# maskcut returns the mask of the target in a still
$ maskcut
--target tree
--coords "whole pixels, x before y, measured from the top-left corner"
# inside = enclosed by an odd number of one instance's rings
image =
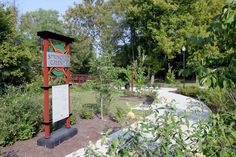
[[[205,47],[210,45],[215,47],[215,51],[210,54],[206,54],[202,57],[201,62],[197,62],[196,60],[192,62],[192,67],[199,67],[194,69],[198,74],[202,84],[206,84],[211,87],[215,87],[217,86],[224,87],[228,87],[232,88],[235,87],[236,77],[236,48],[235,44],[236,38],[236,30],[235,26],[236,22],[236,1],[232,0],[228,0],[225,4],[221,13],[218,14],[208,28],[209,34],[208,40],[203,43]],[[216,55],[211,55],[213,53]]]
[[[61,34],[65,34],[63,27],[63,23],[59,18],[59,12],[55,10],[50,10],[38,9],[40,10],[29,12],[27,12],[20,17],[19,30],[21,34],[21,39],[24,43],[25,46],[29,48],[32,54],[32,58],[33,62],[32,67],[35,75],[37,74],[41,74],[41,65],[42,65],[41,61],[42,53],[41,54],[42,49],[41,44],[42,46],[41,40],[37,35],[38,30],[39,31],[50,31]]]
[[[15,25],[14,21],[15,17],[13,10],[10,8],[4,9],[4,5],[2,4],[0,4],[0,31],[1,29],[0,36],[0,42],[1,44],[4,40],[8,40],[6,39],[14,32],[14,28],[16,27],[11,27]]]
[[[132,5],[127,12],[127,16],[129,24],[135,29],[136,45],[140,45],[145,51],[147,55],[147,62],[151,62],[150,66],[152,75],[156,74],[160,70],[167,67],[168,62],[172,62],[178,53],[179,55],[182,46],[187,44],[186,40],[193,36],[202,35],[200,36],[206,37],[207,35],[206,29],[208,24],[211,22],[211,18],[215,16],[219,11],[222,5],[222,0],[212,1],[214,0],[200,0],[186,1],[172,0],[168,1],[164,0],[133,0]],[[191,45],[188,45],[188,56],[190,56],[194,53],[195,49],[191,49]]]
[[[72,35],[78,37],[79,43],[74,46],[80,49],[76,49],[78,53],[73,53],[76,57],[75,62],[75,66],[82,70],[76,70],[79,71],[89,69],[87,62],[89,57],[96,53],[98,55],[105,51],[110,53],[114,52],[119,57],[123,58],[115,60],[117,66],[118,65],[126,66],[127,63],[122,64],[123,60],[127,60],[129,57],[125,57],[119,56],[120,52],[123,48],[122,47],[126,41],[124,36],[126,27],[125,10],[129,6],[130,0],[113,0],[109,1],[97,0],[84,0],[82,4],[76,4],[71,8],[66,11],[66,15],[64,16],[65,22],[65,27],[67,32]],[[82,36],[82,40],[80,39]],[[84,56],[86,57],[79,57]],[[122,43],[122,45],[119,44]]]
[[[92,39],[93,46],[96,51],[101,52],[105,49],[110,50],[117,46],[120,40],[123,36],[125,24],[124,13],[130,1],[120,0],[102,1],[104,0],[84,0],[82,4],[76,4],[66,12],[65,19],[65,24],[67,31],[74,35],[82,34],[87,37]]]
[[[76,74],[77,73],[88,74],[90,70],[90,63],[89,65],[90,60],[94,59],[95,58],[95,54],[92,43],[91,38],[89,38],[81,34],[82,35],[78,35],[78,38],[77,42],[73,43],[71,47],[71,59],[72,57],[71,64],[71,72]]]
[[[107,110],[107,108],[110,103],[111,99],[111,95],[113,91],[117,88],[120,82],[119,83],[118,75],[120,70],[116,67],[114,67],[114,64],[112,60],[112,54],[105,52],[99,57],[100,58],[94,59],[90,62],[91,66],[91,72],[93,80],[92,79],[89,83],[94,90],[98,92],[98,103],[100,106],[101,116],[102,120],[104,115],[104,110]]]
[[[63,24],[61,20],[59,20],[59,12],[55,10],[45,10],[40,8],[39,10],[30,12],[27,12],[20,17],[20,23],[19,27],[20,31],[22,34],[26,39],[30,39],[37,42],[38,37],[37,36],[37,32],[47,30],[45,31],[50,31],[61,34],[64,34]]]
[[[16,31],[16,13],[13,8],[9,7],[5,8],[2,6],[0,6],[0,22],[1,26],[6,26],[1,30],[0,43],[0,86],[3,91],[5,87],[9,85],[20,85],[23,83],[30,81],[32,78],[32,70],[30,65],[32,60],[29,49],[25,47],[19,38],[19,36]]]

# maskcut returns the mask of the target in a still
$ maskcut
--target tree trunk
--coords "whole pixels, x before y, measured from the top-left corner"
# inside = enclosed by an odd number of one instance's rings
[[[150,82],[152,86],[154,83],[155,77],[156,76],[152,74],[151,77],[151,82]]]
[[[101,107],[100,105],[101,109],[101,118],[103,121],[103,97],[101,93],[100,96],[100,103]]]

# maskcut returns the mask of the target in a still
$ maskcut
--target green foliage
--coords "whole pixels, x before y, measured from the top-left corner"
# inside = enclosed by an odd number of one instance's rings
[[[162,0],[132,0],[132,6],[128,8],[126,13],[128,22],[135,31],[135,44],[141,46],[145,50],[150,69],[151,73],[154,74],[167,66],[167,61],[173,63],[173,60],[179,53],[180,55],[182,46],[188,44],[188,40],[195,36],[208,37],[207,27],[210,23],[212,18],[219,13],[221,9],[223,4],[223,0],[212,0],[184,1],[168,0],[170,1]],[[197,52],[205,49],[191,45],[188,45],[188,50],[186,56],[195,56],[201,53],[197,53]],[[176,65],[175,68],[179,68]]]
[[[205,132],[203,135],[202,143],[201,148],[203,153],[207,156],[218,156],[231,157],[236,155],[236,151],[235,146],[236,148],[236,127],[235,120],[236,122],[236,117],[235,115],[236,111],[235,109],[232,113],[228,113],[218,114],[212,115],[212,116],[208,125],[208,127],[210,127],[209,131]]]
[[[3,146],[14,143],[15,141],[28,139],[30,138],[38,132],[40,128],[40,122],[42,119],[43,108],[42,107],[42,99],[40,99],[44,97],[37,97],[34,92],[29,89],[22,88],[18,88],[10,86],[5,92],[5,93],[0,99],[0,126],[1,124],[0,133],[0,145]]]
[[[124,77],[125,81],[126,81],[130,84],[132,80],[132,66],[131,65],[127,65],[126,69],[123,68],[122,71],[123,72],[125,76]]]
[[[211,49],[212,52],[201,57],[201,62],[195,60],[191,63],[194,70],[198,75],[201,84],[206,84],[206,85],[214,88],[218,86],[222,88],[224,87],[231,88],[235,86],[236,77],[235,62],[236,62],[235,55],[235,49],[236,51],[235,43],[235,39],[236,33],[235,35],[236,9],[236,1],[226,1],[225,5],[222,10],[214,19],[214,20],[208,28],[209,34],[208,40],[202,43],[197,44],[200,45],[204,45],[209,47],[209,45],[214,46],[214,49]],[[214,55],[211,54],[214,53]]]
[[[175,81],[175,75],[173,71],[172,72],[172,68],[171,66],[168,70],[167,74],[166,75],[166,80],[165,78],[166,83],[174,83]]]
[[[200,87],[191,86],[187,86],[189,87],[182,87],[178,89],[178,92],[183,95],[195,98],[198,98],[199,94],[200,96],[201,91],[202,90],[198,88]]]
[[[125,75],[125,80],[130,83],[131,83],[132,79],[132,69],[133,67],[134,77],[134,84],[138,89],[142,89],[141,88],[144,84],[146,80],[146,78],[144,74],[145,70],[144,64],[145,60],[145,55],[142,53],[141,52],[140,47],[139,47],[137,59],[134,61],[132,66],[130,65],[128,65],[126,69],[122,69],[122,71]]]
[[[100,112],[100,108],[98,104],[92,103],[86,103],[88,104],[83,104],[80,110],[79,111],[81,117],[86,119],[90,119],[94,117],[94,115]]]
[[[213,89],[211,88],[206,90],[202,90],[200,93],[200,99],[210,105],[208,106],[214,110],[212,111],[223,112],[230,112],[230,111],[235,109],[235,100],[234,100],[236,95],[235,90],[231,89],[222,89],[218,87]]]
[[[94,110],[90,108],[83,108],[79,111],[81,118],[88,119],[92,119],[93,118],[95,114],[94,115]]]
[[[55,10],[45,10],[40,8],[39,10],[30,12],[27,12],[20,17],[20,23],[19,27],[20,31],[25,38],[27,39],[31,39],[28,43],[30,46],[30,42],[33,47],[37,47],[38,43],[37,42],[38,37],[37,36],[37,32],[40,31],[51,31],[57,33],[64,33],[63,29],[63,25],[62,21],[59,20],[59,12]]]
[[[220,14],[217,15],[212,23],[209,28],[209,31],[211,31],[211,37],[215,45],[219,47],[221,51],[230,50],[234,50],[234,52],[236,48],[235,43],[236,37],[235,39],[236,34],[236,30],[235,26],[236,22],[236,1],[234,0],[226,0],[223,8]]]
[[[236,108],[235,103],[236,105],[236,93],[235,89],[229,89],[223,88],[223,89],[218,87],[214,88],[205,89],[201,89],[198,87],[193,86],[190,86],[186,87],[182,87],[178,89],[178,92],[181,94],[195,98],[199,99],[208,105],[209,108],[215,113],[219,113],[230,112]]]
[[[16,31],[16,13],[13,8],[9,7],[5,7],[5,9],[1,4],[0,9],[0,16],[1,14],[0,23],[1,26],[0,41],[0,93],[1,93],[7,85],[21,85],[22,83],[30,81],[32,77],[32,70],[30,65],[32,60],[32,57],[28,48],[27,48],[22,44],[20,39]]]
[[[126,121],[125,118],[127,113],[128,112],[123,109],[124,108],[118,107],[116,107],[116,111],[114,115],[116,117],[114,117],[117,122],[122,126],[120,127],[124,127]]]
[[[133,65],[134,63],[134,69],[135,75],[134,73],[135,81],[135,86],[139,89],[141,89],[144,84],[146,80],[146,78],[144,74],[145,67],[144,66],[145,56],[142,52],[141,54],[141,49],[139,46],[138,50],[138,54],[137,58],[134,62]]]
[[[80,4],[74,4],[74,6],[67,10],[66,14],[64,17],[66,22],[65,25],[70,34],[76,35],[81,34],[86,37],[92,40],[93,45],[95,49],[98,49],[102,51],[111,45],[112,45],[117,42],[116,37],[117,36],[111,36],[113,35],[113,31],[116,26],[116,22],[113,18],[113,13],[111,9],[109,8],[113,7],[107,3],[109,2],[105,2],[101,0],[87,0]]]
[[[158,103],[158,92],[152,90],[148,90],[150,91],[147,91],[141,94],[143,94],[143,95],[151,98],[149,101],[151,102],[145,102],[149,104],[153,104]]]
[[[41,75],[42,66],[42,40],[37,36],[37,32],[40,31],[49,31],[61,34],[64,34],[63,23],[59,18],[59,12],[55,10],[50,10],[38,9],[40,10],[29,12],[27,12],[21,16],[20,15],[19,27],[18,25],[19,31],[21,35],[21,39],[25,47],[29,49],[32,56],[31,61],[32,59],[32,62],[31,67],[34,73],[34,75]]]
[[[90,86],[92,88],[98,92],[98,100],[97,102],[100,106],[101,116],[103,120],[103,117],[104,111],[107,111],[107,108],[110,104],[111,98],[111,94],[114,90],[115,92],[115,88],[119,87],[120,82],[118,78],[118,74],[120,73],[120,69],[116,67],[114,67],[114,65],[112,61],[112,55],[106,52],[104,53],[96,59],[95,59],[90,62],[91,66],[91,72],[93,80],[89,81],[88,83]]]
[[[76,120],[77,122],[76,117],[73,113],[70,117],[70,124],[72,125],[76,124]]]
[[[31,65],[30,67],[31,61],[31,56],[29,50],[22,45],[15,45],[12,40],[7,42],[3,42],[0,46],[0,66],[1,70],[0,75],[0,82],[1,87],[8,85],[19,85],[25,82],[27,82],[31,80],[32,76]]]
[[[125,29],[127,25],[125,17],[125,12],[130,3],[130,0],[113,0],[109,1],[97,0],[86,0],[79,4],[75,4],[70,8],[66,12],[64,17],[65,21],[64,25],[68,34],[78,37],[79,42],[72,45],[72,65],[76,66],[76,68],[71,67],[73,72],[88,72],[90,65],[86,63],[88,63],[89,58],[94,57],[96,51],[101,52],[109,50],[109,53],[115,49],[117,58],[113,61],[119,65],[124,65],[123,62],[127,62],[128,59],[122,49],[126,49],[126,53],[128,56],[128,48],[123,48],[123,46],[119,44],[122,40],[122,43],[126,43],[125,36],[124,38]]]
[[[0,36],[0,43],[1,43],[9,38],[12,34],[13,33],[15,32],[14,28],[15,24],[15,15],[12,8],[9,8],[5,9],[2,5],[1,3],[0,5],[0,31],[1,29]]]
[[[70,51],[71,57],[71,67],[70,69],[72,73],[76,74],[80,73],[81,74],[88,74],[90,69],[90,66],[89,61],[93,58],[95,58],[95,52],[94,52],[91,38],[87,37],[83,35],[79,35],[76,42],[72,43]]]
[[[91,146],[87,147],[86,152],[86,156],[134,156],[138,157],[145,156],[185,156],[189,157],[194,156],[198,156],[197,154],[201,154],[200,156],[235,156],[236,154],[235,146],[236,146],[235,139],[236,141],[235,130],[235,114],[215,115],[210,116],[208,120],[204,120],[200,119],[197,123],[190,124],[188,119],[188,115],[183,114],[179,114],[175,111],[171,111],[167,112],[163,115],[159,114],[158,110],[154,112],[155,116],[155,120],[149,120],[145,119],[138,125],[132,125],[126,133],[122,136],[117,139],[109,139],[105,142],[108,146],[108,149],[106,153],[102,153],[95,147]]]

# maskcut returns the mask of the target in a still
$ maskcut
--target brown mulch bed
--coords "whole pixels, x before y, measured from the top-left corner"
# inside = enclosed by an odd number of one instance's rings
[[[109,129],[107,128],[112,128],[116,130],[119,128],[119,124],[111,119],[107,116],[102,121],[100,118],[96,117],[93,119],[87,120],[78,118],[77,122],[78,123],[71,127],[75,127],[78,129],[78,133],[72,138],[64,142],[57,146],[53,149],[50,149],[39,146],[37,146],[37,139],[38,139],[43,136],[43,133],[40,133],[35,137],[31,139],[23,141],[19,141],[14,144],[10,146],[5,147],[1,149],[1,154],[6,157],[61,157],[71,153],[79,149],[88,145],[89,141],[95,142],[96,141],[102,137],[102,132],[107,132],[105,131]]]

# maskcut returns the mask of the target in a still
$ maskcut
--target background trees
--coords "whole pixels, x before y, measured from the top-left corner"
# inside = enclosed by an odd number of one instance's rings
[[[235,43],[236,40],[235,35],[235,27],[236,19],[235,21],[236,13],[236,2],[230,0],[225,3],[225,5],[220,13],[216,15],[214,19],[210,25],[209,24],[208,30],[209,34],[207,40],[201,43],[202,46],[209,49],[203,51],[203,52],[207,51],[209,53],[203,53],[202,57],[200,58],[201,62],[200,62],[196,58],[192,60],[192,66],[194,66],[201,80],[201,83],[210,85],[212,87],[220,86],[221,87],[233,88],[236,80],[235,65],[235,52],[236,48]],[[197,44],[200,45],[200,43]]]
[[[11,7],[4,7],[2,4],[0,7],[0,23],[1,27],[0,40],[0,87],[0,94],[6,86],[11,85],[18,85],[31,80],[31,76],[32,76],[30,65],[31,61],[31,56],[27,47],[25,47],[19,37],[19,35],[16,30],[16,14],[15,10]]]
[[[187,45],[188,50],[186,55],[190,58],[197,53],[199,49],[195,47],[188,43],[191,38],[196,36],[205,37],[208,35],[207,28],[210,23],[212,19],[221,9],[223,4],[223,0],[214,1],[210,0],[204,1],[203,0],[197,1],[181,1],[173,0],[169,1],[163,0],[132,0],[132,7],[130,7],[127,13],[127,17],[131,26],[135,31],[135,42],[136,46],[139,45],[146,51],[147,57],[146,63],[147,62],[151,69],[150,72],[154,75],[162,69],[167,69],[168,62],[173,66],[176,71],[182,68],[181,60],[176,59],[180,55],[182,46]]]
[[[183,66],[183,61],[181,49],[183,45],[187,48],[186,55],[187,66],[185,72],[192,76],[197,75],[201,83],[209,85],[209,87],[224,87],[231,90],[227,90],[222,94],[222,90],[206,90],[206,99],[213,100],[223,97],[222,101],[232,98],[227,104],[231,104],[226,107],[226,102],[222,103],[227,111],[232,110],[234,116],[236,98],[235,94],[236,66],[235,52],[236,48],[236,29],[235,25],[236,13],[236,4],[235,0],[227,0],[225,5],[223,0],[110,0],[106,1],[102,0],[85,0],[80,4],[75,4],[67,10],[64,17],[59,17],[59,13],[54,10],[46,10],[40,9],[36,11],[26,13],[22,15],[17,15],[16,8],[0,4],[0,91],[5,94],[1,100],[3,109],[0,116],[4,117],[8,106],[17,107],[19,101],[26,109],[21,113],[28,116],[28,107],[32,110],[31,101],[37,92],[29,89],[36,89],[40,86],[42,79],[37,77],[41,75],[41,41],[36,35],[37,31],[41,31],[45,30],[63,34],[74,37],[77,41],[72,44],[71,51],[72,66],[71,71],[74,73],[89,73],[93,75],[94,79],[91,87],[99,93],[98,100],[102,110],[101,115],[103,115],[103,110],[106,103],[109,104],[109,99],[118,79],[124,77],[124,75],[118,75],[118,71],[119,67],[128,67],[126,73],[129,80],[131,77],[131,65],[137,67],[134,71],[136,74],[136,87],[140,88],[144,84],[145,76],[152,76],[152,84],[154,81],[154,75],[160,77],[167,81],[172,82]],[[33,136],[34,130],[29,123],[28,132],[23,137],[18,139],[23,139]],[[4,132],[11,132],[7,129],[10,124],[4,123],[6,127]],[[17,96],[12,99],[10,94],[15,91]],[[11,122],[18,122],[18,117],[14,117]],[[12,85],[14,86],[11,91],[5,89]],[[7,135],[6,139],[17,132]],[[25,128],[18,128],[25,133]],[[27,122],[36,122],[27,119]],[[145,59],[141,58],[138,58],[145,55]],[[23,87],[18,90],[18,85]],[[29,82],[36,83],[28,85]],[[4,119],[8,122],[8,117]],[[38,100],[36,104],[40,105]],[[141,56],[138,52],[142,52]],[[215,95],[217,93],[222,96]]]
[[[98,0],[85,0],[80,4],[76,4],[67,10],[64,17],[60,19],[58,11],[52,10],[40,10],[26,13],[19,17],[19,23],[16,23],[17,13],[12,9],[5,7],[1,7],[1,35],[0,42],[2,43],[7,41],[8,45],[5,43],[1,45],[3,49],[9,48],[10,43],[18,46],[17,48],[22,56],[19,58],[24,58],[29,61],[23,61],[25,65],[31,64],[30,70],[25,74],[32,78],[32,74],[36,76],[41,67],[41,41],[36,35],[36,31],[46,30],[64,34],[75,37],[78,41],[73,44],[71,49],[72,63],[72,73],[88,73],[90,68],[89,60],[96,56],[100,56],[105,52],[109,53],[114,52],[114,62],[116,66],[122,67],[126,67],[132,63],[138,56],[138,46],[146,56],[144,64],[145,68],[145,75],[152,76],[153,83],[155,74],[159,77],[164,78],[170,67],[176,76],[183,66],[181,50],[182,46],[187,46],[186,57],[188,70],[192,71],[191,75],[195,75],[197,71],[190,68],[198,64],[200,68],[200,61],[207,60],[209,65],[209,57],[216,54],[222,56],[223,52],[229,53],[230,49],[234,49],[235,34],[234,27],[234,4],[223,8],[223,4],[223,0],[202,0],[198,1],[156,0],[112,0],[108,1]],[[11,70],[7,70],[4,75],[12,74]],[[21,80],[28,80],[26,76]],[[222,8],[225,10],[220,14]],[[230,71],[233,72],[233,67]]]

